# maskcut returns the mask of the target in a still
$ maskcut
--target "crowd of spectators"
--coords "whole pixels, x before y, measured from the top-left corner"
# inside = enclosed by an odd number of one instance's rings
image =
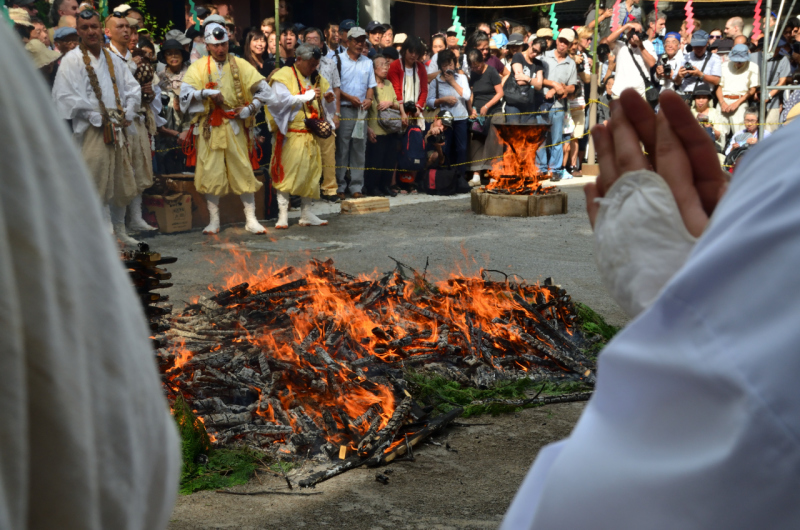
[[[731,18],[722,29],[703,30],[701,21],[695,19],[693,33],[683,23],[679,32],[666,32],[666,14],[643,11],[639,0],[627,0],[619,6],[617,24],[612,24],[613,9],[589,10],[584,26],[553,31],[549,28],[536,29],[507,20],[476,24],[464,38],[455,26],[427,38],[395,32],[391,25],[372,20],[360,28],[354,20],[334,21],[319,29],[292,22],[291,4],[281,0],[278,26],[272,17],[248,29],[237,26],[230,6],[197,6],[199,23],[218,22],[228,30],[231,52],[252,64],[268,81],[279,68],[295,64],[295,49],[304,42],[320,48],[319,74],[331,85],[336,97],[336,114],[330,118],[336,136],[317,139],[323,158],[321,197],[332,202],[355,196],[426,192],[453,193],[489,181],[492,167],[505,148],[495,131],[498,124],[549,124],[545,145],[536,154],[537,167],[553,181],[580,176],[587,150],[592,68],[597,62],[597,123],[607,122],[610,102],[629,87],[656,106],[660,90],[679,92],[716,143],[722,160],[739,154],[759,139],[752,133],[753,113],[759,104],[760,66],[763,42],[744,35],[742,18]],[[180,86],[188,65],[209,53],[187,7],[186,21],[160,38],[149,34],[141,11],[123,4],[111,16],[124,17],[130,27],[129,48],[138,62],[152,63],[163,106],[160,117],[164,121],[152,139],[156,175],[188,172],[182,148],[192,120],[179,109]],[[46,79],[52,84],[62,56],[80,44],[74,25],[81,11],[95,7],[75,0],[54,0],[50,13],[37,13],[32,0],[11,0],[7,11],[22,41]],[[768,63],[768,85],[797,84],[800,79],[800,21],[790,17]],[[799,112],[800,91],[772,90],[767,101],[767,131],[772,132]],[[262,147],[261,166],[270,164],[272,137],[262,108],[258,116],[256,138]],[[423,135],[425,156],[420,166],[403,162],[411,145],[407,136],[418,128]],[[456,181],[446,189],[436,190],[422,182],[430,169],[452,172]],[[599,35],[596,57],[592,55],[595,24]]]

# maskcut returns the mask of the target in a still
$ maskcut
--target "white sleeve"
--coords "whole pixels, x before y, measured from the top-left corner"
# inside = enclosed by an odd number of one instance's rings
[[[431,74],[438,71],[439,70],[438,63],[438,53],[432,57],[429,64],[426,68],[426,73]]]
[[[112,53],[112,61],[114,61],[114,66],[123,87],[125,98],[123,105],[127,120],[132,121],[141,108],[141,87],[131,73],[130,69],[120,60],[115,57]]]
[[[264,79],[255,86],[255,91],[253,95],[253,103],[258,111],[265,104],[269,105],[271,103],[274,105],[277,101],[276,97],[272,88]]]
[[[323,109],[325,113],[326,119],[333,127],[334,124],[333,119],[336,112],[336,101],[335,97],[329,104],[326,100],[323,95],[321,102]],[[325,93],[334,93],[332,87]]]
[[[208,97],[221,93],[219,90],[213,90],[209,89],[197,90],[192,86],[185,82],[181,84],[180,101],[181,113],[193,113],[191,114],[202,112],[206,109],[203,100],[203,96]]]
[[[458,77],[458,82],[462,89],[462,94],[460,97],[466,101],[470,101],[469,100],[471,96],[471,91],[468,80],[467,80],[466,76],[460,75]]]
[[[595,225],[595,252],[598,269],[605,284],[612,296],[631,317],[636,316],[653,302],[662,288],[686,261],[697,240],[687,231],[672,193],[667,184],[656,172],[642,170],[624,174],[610,189],[605,198],[599,199],[600,209]]]
[[[292,95],[288,88],[282,83],[275,81],[272,86],[273,94],[273,100],[267,104],[269,110],[282,134],[287,134],[288,124],[301,109],[299,105],[316,97],[314,91],[307,91],[305,94],[296,96]]]
[[[152,87],[154,91],[154,98],[150,105],[152,111],[155,118],[156,127],[159,128],[164,126],[168,121],[159,115],[163,109],[163,104],[161,99],[162,91],[159,85],[153,83]]]
[[[66,120],[72,120],[74,133],[81,134],[89,127],[91,113],[99,114],[97,104],[93,102],[87,91],[84,76],[85,71],[82,67],[82,58],[77,53],[70,52],[64,56],[56,76],[52,90],[52,98],[60,118]],[[95,125],[96,120],[92,120],[92,124],[99,127],[101,125]]]

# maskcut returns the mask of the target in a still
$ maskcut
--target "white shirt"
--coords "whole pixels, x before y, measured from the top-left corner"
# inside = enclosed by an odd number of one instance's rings
[[[688,52],[684,54],[684,65],[688,60],[697,70],[701,70],[705,75],[716,76],[721,76],[721,60],[718,54],[714,54],[707,51],[708,61],[706,61],[706,55],[702,56],[699,59],[694,52]],[[695,76],[686,76],[680,87],[679,92],[690,94],[694,89],[695,84],[701,79]],[[705,68],[702,67],[705,63]]]
[[[723,95],[744,95],[752,87],[759,86],[759,66],[752,62],[748,61],[744,63],[744,68],[737,68],[737,63],[728,60],[721,68],[721,80],[719,86],[722,90]]]
[[[618,44],[616,52],[616,61],[615,80],[613,90],[614,94],[621,94],[626,88],[632,88],[644,98],[646,87],[642,73],[650,82],[650,69],[645,62],[642,56],[642,52],[640,48],[629,48],[623,44]],[[642,45],[655,59],[655,53],[652,42],[648,41],[644,41]],[[641,69],[641,75],[639,69]]]
[[[800,506],[796,495],[800,472],[800,415],[796,381],[800,368],[798,316],[800,283],[796,262],[800,252],[800,183],[795,162],[800,121],[778,130],[771,138],[758,144],[744,157],[702,237],[694,245],[685,264],[658,290],[656,300],[606,346],[599,358],[596,390],[569,438],[543,448],[507,512],[502,529],[752,529],[800,528]],[[638,233],[655,229],[652,218],[634,228]],[[638,244],[657,239],[637,237]],[[617,248],[620,253],[635,249]]]
[[[443,104],[438,107],[443,110],[448,110],[453,114],[455,122],[468,119],[468,114],[466,104],[469,101],[471,93],[468,80],[465,75],[457,74],[455,76],[456,82],[462,90],[462,94],[460,97],[454,88],[439,75],[429,84],[428,95],[426,103],[428,107],[434,108],[436,99],[453,96],[458,99],[454,106]],[[437,94],[437,85],[438,87],[438,97]]]
[[[91,125],[98,127],[102,126],[102,118],[98,101],[92,88],[83,59],[83,54],[79,46],[62,57],[52,91],[52,97],[61,118],[72,121],[74,133],[80,135]],[[113,61],[120,101],[127,118],[132,121],[139,109],[141,100],[141,88],[126,65],[117,55],[108,52]],[[89,51],[90,63],[96,73],[106,109],[116,109],[114,89],[103,52],[97,58]]]
[[[0,190],[0,353],[0,390],[3,400],[0,409],[0,529],[158,530],[167,527],[177,493],[181,459],[178,435],[167,406],[141,305],[120,260],[119,251],[105,224],[98,195],[76,146],[50,102],[44,81],[6,23],[0,25],[0,71],[7,72],[0,95],[0,158],[3,168]],[[67,55],[58,74],[81,79],[72,59],[78,58],[84,70],[79,48]],[[130,75],[120,62],[120,72]]]

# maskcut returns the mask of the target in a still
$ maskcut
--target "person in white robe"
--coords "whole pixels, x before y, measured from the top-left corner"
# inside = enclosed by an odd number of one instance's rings
[[[110,234],[102,226],[102,206],[85,164],[48,97],[48,89],[8,26],[0,23],[0,71],[15,73],[4,77],[4,88],[0,93],[0,158],[3,162],[0,183],[0,375],[0,529],[160,530],[166,528],[176,499],[181,462],[178,435],[165,400],[143,312]],[[76,125],[88,128],[91,117],[80,116]]]
[[[125,226],[125,211],[127,206],[139,193],[131,162],[129,139],[134,132],[131,126],[139,110],[141,98],[141,88],[124,62],[115,55],[102,47],[102,36],[99,17],[95,12],[85,11],[93,16],[84,15],[77,17],[77,29],[82,41],[81,45],[63,56],[53,87],[52,97],[60,116],[66,120],[71,120],[75,136],[81,147],[81,152],[100,195],[101,202],[108,205],[108,217],[119,240],[130,247],[139,243],[128,235]],[[102,105],[92,84],[86,60],[96,77]],[[108,60],[113,67],[116,82],[112,81]]]
[[[703,529],[800,528],[800,505],[795,497],[800,475],[800,428],[796,376],[800,371],[797,294],[800,285],[795,263],[800,255],[800,180],[794,159],[800,125],[787,126],[746,154],[729,185],[712,141],[675,92],[662,93],[657,117],[636,93],[626,91],[611,112],[609,127],[598,126],[593,132],[601,169],[597,183],[586,186],[588,210],[595,229],[598,268],[611,293],[635,319],[600,352],[596,390],[570,437],[542,449],[506,514],[502,529]],[[629,146],[641,143],[650,158]]]
[[[148,105],[140,105],[131,128],[133,134],[129,137],[131,152],[131,160],[139,192],[128,206],[128,215],[130,219],[128,227],[135,231],[154,231],[158,228],[150,225],[142,218],[142,192],[153,185],[154,177],[152,161],[151,134],[155,134],[155,129],[167,122],[158,116],[162,105],[160,99],[161,92],[157,83],[153,83],[147,87],[140,85],[141,91],[150,90],[153,94],[153,101]],[[104,24],[106,36],[110,39],[108,50],[114,54],[122,60],[134,76],[138,67],[128,47],[132,32],[130,20],[124,17],[107,17]],[[148,127],[148,111],[154,113],[150,116],[152,131]]]

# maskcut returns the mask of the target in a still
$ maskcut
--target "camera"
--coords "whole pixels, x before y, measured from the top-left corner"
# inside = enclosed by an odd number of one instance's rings
[[[417,108],[415,103],[410,101],[406,101],[403,105],[404,111],[407,115],[415,115],[417,111]]]
[[[453,69],[449,69],[445,71],[445,75],[455,76],[455,71]]]
[[[610,46],[604,43],[597,46],[597,53],[598,59],[601,63],[605,63],[608,61],[610,53]]]
[[[665,53],[660,56],[660,60],[659,61],[661,65],[663,68],[664,75],[668,77],[671,77],[671,67],[668,63],[669,59],[669,56]]]
[[[688,61],[687,60],[683,66],[683,68],[687,70],[691,70],[695,68],[694,67],[691,62]]]
[[[791,81],[790,81],[792,85],[800,85],[800,71],[796,71],[792,76]]]
[[[624,32],[620,37],[621,41],[627,44],[633,36],[638,36],[640,43],[647,40],[647,36],[645,32],[640,32],[633,29],[626,34]]]
[[[430,141],[434,144],[444,144],[445,142],[445,138],[443,133],[438,133],[440,134],[433,135],[430,137]]]

